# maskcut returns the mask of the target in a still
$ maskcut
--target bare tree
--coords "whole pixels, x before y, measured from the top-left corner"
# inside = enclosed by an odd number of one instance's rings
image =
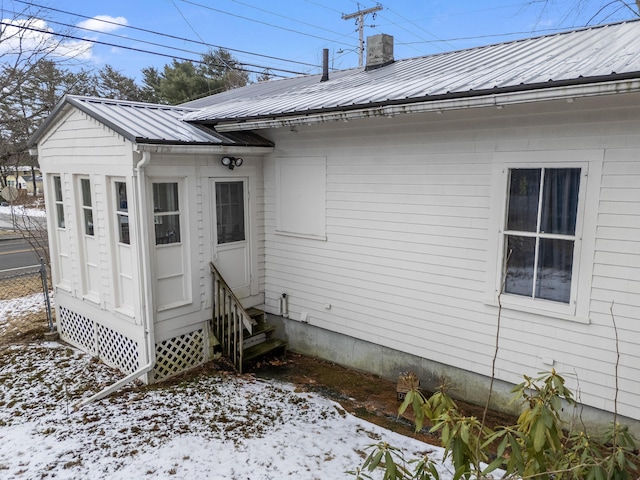
[[[527,5],[539,9],[540,17],[548,11],[553,10],[564,15],[564,20],[571,20],[585,26],[613,21],[640,17],[640,0],[575,0],[568,2],[565,0],[530,0]]]

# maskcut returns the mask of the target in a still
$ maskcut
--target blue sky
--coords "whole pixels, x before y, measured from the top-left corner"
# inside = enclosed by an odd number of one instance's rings
[[[259,72],[268,67],[275,75],[292,76],[292,72],[318,73],[324,47],[328,49],[333,68],[357,67],[358,27],[354,20],[343,20],[342,15],[381,5],[382,10],[365,18],[364,36],[386,33],[395,36],[395,58],[406,58],[500,42],[593,24],[636,18],[631,10],[618,1],[603,11],[598,10],[610,0],[386,0],[381,2],[345,0],[44,0],[2,0],[2,18],[15,18],[15,14],[35,3],[40,27],[56,33],[66,33],[74,37],[65,39],[64,55],[74,54],[85,68],[99,68],[107,63],[126,75],[140,79],[140,69],[150,66],[161,68],[175,56],[185,59],[196,59],[208,48],[205,44],[227,48],[240,61],[250,65],[248,69]],[[111,44],[86,43],[83,39]],[[161,53],[169,56],[155,55],[144,51]]]

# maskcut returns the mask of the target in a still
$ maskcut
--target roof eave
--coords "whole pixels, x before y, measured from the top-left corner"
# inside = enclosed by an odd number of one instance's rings
[[[580,78],[572,80],[549,82],[532,85],[521,85],[505,88],[451,93],[443,95],[418,97],[409,99],[385,101],[363,105],[350,105],[261,117],[248,117],[211,120],[198,122],[214,125],[216,130],[222,133],[230,131],[267,129],[336,121],[346,121],[370,117],[389,117],[409,113],[435,112],[524,103],[634,92],[640,92],[640,71],[599,77]]]
[[[138,152],[146,151],[152,153],[189,154],[233,155],[262,155],[270,153],[274,150],[274,146],[255,146],[233,145],[181,143],[183,144],[169,143],[151,143],[145,142],[135,144],[134,150]]]

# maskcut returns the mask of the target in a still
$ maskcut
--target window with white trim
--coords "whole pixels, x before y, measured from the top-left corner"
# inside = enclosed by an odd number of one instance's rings
[[[118,234],[118,242],[125,244],[130,244],[129,218],[127,193],[126,182],[116,181],[115,184],[116,215]]]
[[[84,229],[84,234],[90,236],[94,236],[94,230],[93,211],[91,193],[91,186],[89,178],[82,178],[80,181],[81,186],[82,202],[82,209]]]
[[[177,243],[181,242],[179,193],[177,182],[164,182],[162,183],[153,183],[154,227],[155,225],[155,241],[156,245]]]
[[[58,174],[57,176],[53,176],[54,192],[54,200],[56,215],[56,224],[58,228],[65,229],[65,219],[63,197],[61,178]]]
[[[505,276],[503,283],[503,293],[567,304],[572,300],[572,286],[577,236],[576,232],[581,174],[581,168],[544,168],[513,168],[509,170],[509,187],[505,220],[503,269]]]

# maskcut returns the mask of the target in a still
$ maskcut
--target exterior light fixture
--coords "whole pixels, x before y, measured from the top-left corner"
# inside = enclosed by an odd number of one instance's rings
[[[243,163],[243,159],[238,157],[232,157],[224,156],[226,157],[222,157],[221,161],[222,165],[227,167],[231,170],[232,170],[236,167],[240,167]]]

